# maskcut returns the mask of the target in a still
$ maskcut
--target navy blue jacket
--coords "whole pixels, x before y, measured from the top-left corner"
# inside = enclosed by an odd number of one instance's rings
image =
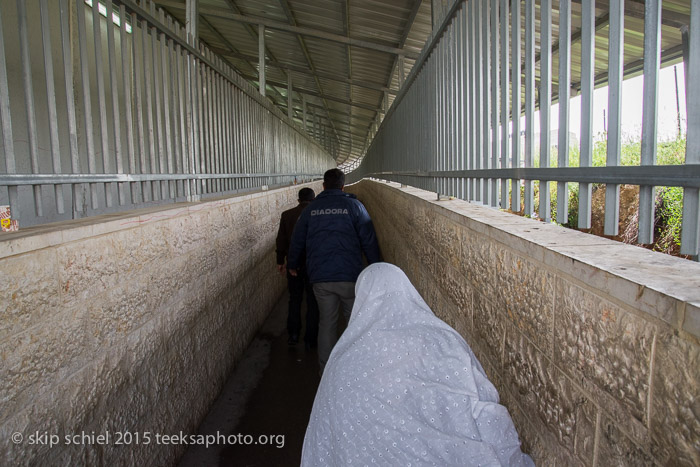
[[[296,269],[303,263],[302,259],[305,254],[307,272],[311,283],[328,282],[355,282],[363,267],[362,252],[370,264],[380,261],[379,249],[373,224],[364,206],[354,195],[338,189],[323,190],[304,210],[295,225],[287,258],[287,269]]]

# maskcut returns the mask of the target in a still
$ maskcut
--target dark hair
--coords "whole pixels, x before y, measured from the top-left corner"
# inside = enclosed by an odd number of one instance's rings
[[[306,187],[299,190],[298,197],[299,202],[309,202],[314,200],[315,196],[315,195],[314,191],[310,188]]]
[[[345,182],[345,174],[339,169],[335,168],[329,170],[324,173],[324,180],[323,184],[325,189],[343,189]]]

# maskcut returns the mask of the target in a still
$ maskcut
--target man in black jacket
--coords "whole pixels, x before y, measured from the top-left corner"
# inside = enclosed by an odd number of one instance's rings
[[[277,268],[280,274],[284,274],[286,270],[289,295],[289,303],[287,325],[289,345],[297,345],[301,329],[301,308],[304,292],[306,291],[307,300],[306,327],[304,338],[306,348],[315,348],[317,344],[318,326],[318,306],[309,279],[303,266],[297,266],[297,273],[293,276],[285,267],[285,259],[289,250],[289,246],[295,225],[302,212],[315,198],[315,192],[310,188],[302,188],[298,194],[299,204],[294,208],[284,211],[281,216],[279,228],[276,240]]]
[[[288,270],[293,276],[306,258],[306,267],[319,307],[319,331],[318,342],[321,373],[338,338],[337,328],[339,316],[338,308],[341,304],[346,320],[349,320],[355,297],[354,293],[355,281],[364,267],[362,256],[364,254],[369,264],[380,261],[379,249],[373,224],[363,204],[352,194],[343,192],[345,177],[340,169],[330,169],[324,175],[324,190],[301,215],[295,227],[288,255]]]

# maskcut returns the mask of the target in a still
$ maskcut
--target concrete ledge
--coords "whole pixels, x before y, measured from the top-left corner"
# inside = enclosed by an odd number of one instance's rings
[[[700,388],[700,264],[556,226],[531,220],[460,200],[437,200],[437,194],[395,184],[366,180],[346,188],[363,200],[373,218],[385,259],[402,267],[437,314],[463,334],[480,359],[510,410],[525,446],[538,463],[594,465],[653,463],[683,465],[700,465],[700,426],[696,398]]]
[[[275,271],[274,243],[281,212],[296,205],[298,186],[216,200],[152,209],[30,228],[0,237],[0,302],[4,309],[0,317],[0,465],[167,465],[175,462],[186,446],[133,444],[125,446],[115,445],[116,433],[164,434],[193,433],[248,343],[283,291],[286,283]],[[112,434],[111,444],[66,445],[64,436],[83,433]],[[60,444],[53,446],[29,442],[28,436],[36,433],[59,436]],[[24,435],[24,441],[15,445],[12,440],[13,433]],[[318,191],[320,182],[311,185]]]

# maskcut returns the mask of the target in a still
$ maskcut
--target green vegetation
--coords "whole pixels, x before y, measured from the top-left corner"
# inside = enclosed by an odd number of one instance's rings
[[[678,254],[680,243],[683,191],[681,187],[657,187],[655,199],[655,230],[653,250],[673,254]],[[685,159],[685,138],[661,142],[657,145],[657,165],[681,165]],[[620,221],[626,226],[617,239],[630,243],[637,243],[638,187],[629,187],[636,195],[633,206],[628,208],[621,204]],[[641,141],[628,140],[623,143],[621,154],[621,166],[638,166],[641,159]],[[561,225],[566,227],[578,228],[578,183],[568,183],[569,209],[567,222]],[[607,142],[603,139],[594,143],[592,166],[597,167],[606,166]],[[549,184],[551,203],[551,217],[554,223],[556,219],[557,184],[553,182]],[[596,209],[596,203],[604,203],[604,196],[596,196],[595,192],[605,186],[601,184],[594,184],[592,189],[594,193],[593,201],[594,219],[596,210],[602,212],[602,204]],[[579,166],[580,154],[578,147],[571,147],[570,152],[570,166]],[[539,182],[534,182],[535,212],[539,211]],[[552,152],[553,166],[556,166],[557,149],[553,147]],[[627,219],[623,219],[623,212],[630,213]],[[594,224],[592,231],[599,234]],[[539,165],[537,160],[534,165]]]

